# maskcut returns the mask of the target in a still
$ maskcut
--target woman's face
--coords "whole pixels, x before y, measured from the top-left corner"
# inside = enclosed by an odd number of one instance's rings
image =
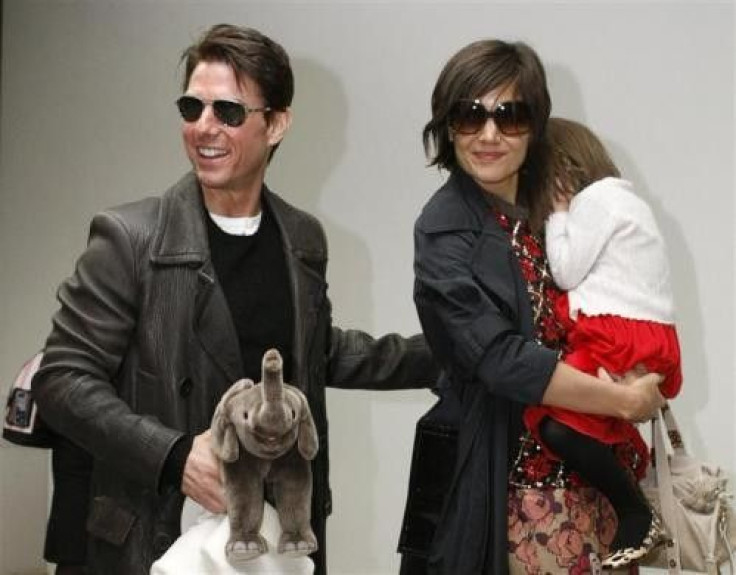
[[[450,130],[450,136],[453,142],[455,154],[459,166],[471,176],[482,189],[512,204],[516,202],[520,168],[526,157],[530,140],[530,132],[517,135],[505,135],[498,128],[493,119],[489,118],[481,129],[472,134],[464,134]],[[494,110],[500,103],[518,101],[514,85],[503,88],[492,90],[479,99],[487,110]]]

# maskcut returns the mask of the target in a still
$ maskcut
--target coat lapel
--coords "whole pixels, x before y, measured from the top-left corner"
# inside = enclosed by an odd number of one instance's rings
[[[229,382],[234,382],[242,377],[243,370],[237,335],[229,308],[223,291],[215,279],[211,261],[208,260],[198,273],[198,286],[195,304],[194,331],[201,345],[208,355],[224,372]]]
[[[520,307],[525,299],[526,289],[517,260],[509,243],[509,238],[493,216],[489,203],[478,186],[467,174],[458,170],[453,175],[453,180],[465,202],[479,224],[479,238],[474,250],[470,264],[474,276],[485,289],[501,302],[512,317],[518,320],[522,311]]]
[[[163,196],[156,237],[153,244],[151,259],[154,264],[160,266],[186,266],[196,273],[196,286],[194,304],[193,330],[202,347],[215,364],[223,371],[230,382],[242,376],[243,371],[235,328],[224,293],[216,280],[210,256],[205,220],[205,212],[199,184],[194,174],[189,172]]]
[[[264,188],[264,198],[271,208],[281,234],[291,285],[294,310],[293,371],[295,377],[293,383],[301,387],[309,381],[308,366],[308,355],[312,336],[317,326],[318,313],[326,296],[327,285],[324,279],[327,260],[326,241],[323,235],[315,232],[315,226],[305,226],[305,215],[291,207],[275,194]]]

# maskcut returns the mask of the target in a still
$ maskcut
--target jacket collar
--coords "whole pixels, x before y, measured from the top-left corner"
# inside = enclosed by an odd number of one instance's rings
[[[208,245],[205,219],[205,210],[199,183],[194,172],[189,172],[168,190],[162,197],[154,240],[153,239],[151,259],[156,264],[202,264],[208,257]]]
[[[516,207],[490,196],[465,172],[458,167],[451,174],[446,185],[459,195],[465,207],[463,221],[455,221],[459,230],[463,228],[505,238],[505,234],[492,214],[491,208],[497,208],[505,212],[519,210]]]
[[[459,168],[453,171],[448,181],[450,185],[455,187],[462,198],[465,205],[475,217],[480,229],[487,218],[489,212],[488,208],[489,206],[484,197],[484,192],[470,176],[465,172]]]
[[[458,167],[450,176],[449,183],[455,187],[458,191],[470,212],[475,215],[475,219],[479,222],[479,227],[486,226],[489,220],[495,223],[495,218],[488,218],[491,208],[515,218],[519,218],[523,219],[528,217],[529,213],[527,209],[521,206],[507,203],[503,200],[485,192],[468,174]]]
[[[209,258],[209,249],[205,218],[206,214],[200,184],[193,172],[189,172],[163,194],[153,244],[151,258],[154,263],[166,265],[201,264]],[[262,192],[262,201],[270,207],[279,226],[287,253],[294,252],[297,257],[304,254],[309,256],[326,257],[319,241],[312,235],[300,234],[299,218],[304,214],[294,212],[288,205],[264,185]]]

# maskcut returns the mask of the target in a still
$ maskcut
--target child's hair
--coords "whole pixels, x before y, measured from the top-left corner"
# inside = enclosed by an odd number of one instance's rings
[[[557,117],[551,117],[548,122],[546,131],[545,160],[545,184],[548,197],[561,187],[568,192],[576,193],[592,183],[605,177],[620,177],[620,173],[600,139],[587,127],[577,122]]]

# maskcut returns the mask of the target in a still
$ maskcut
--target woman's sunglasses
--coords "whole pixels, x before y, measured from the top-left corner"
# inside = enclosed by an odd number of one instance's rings
[[[527,133],[531,128],[531,109],[527,103],[519,101],[510,101],[498,103],[492,110],[486,109],[479,99],[458,100],[452,107],[449,116],[449,124],[454,132],[467,135],[474,134],[483,129],[488,119],[492,119],[498,130],[503,134],[509,136],[515,136]]]
[[[211,105],[215,116],[222,123],[230,127],[237,127],[243,124],[249,114],[253,112],[267,112],[272,109],[269,107],[251,108],[244,104],[237,102],[226,100],[217,100],[207,101],[193,96],[183,95],[175,102],[178,108],[182,118],[187,122],[195,122],[200,118],[206,105]]]

